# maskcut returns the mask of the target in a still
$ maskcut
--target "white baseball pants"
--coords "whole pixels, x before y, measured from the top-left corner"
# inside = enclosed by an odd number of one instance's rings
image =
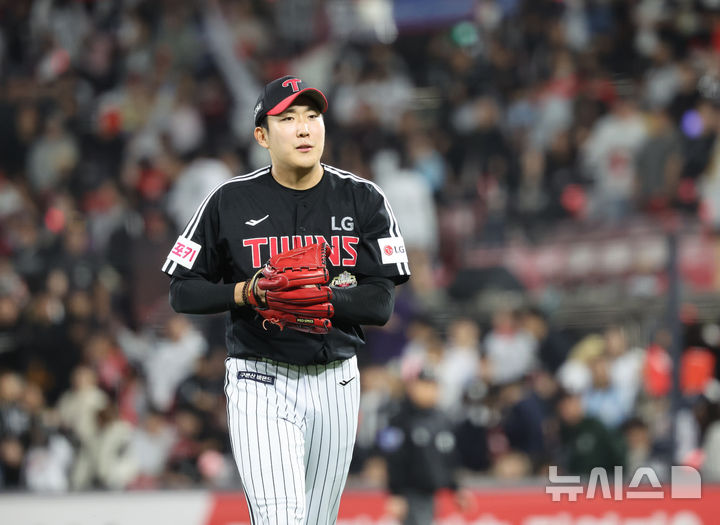
[[[267,360],[227,358],[225,390],[227,399],[228,423],[233,452],[244,488],[253,525],[330,525],[336,522],[341,496],[348,474],[357,429],[360,394],[360,382],[357,359],[353,358],[324,365],[297,366]]]

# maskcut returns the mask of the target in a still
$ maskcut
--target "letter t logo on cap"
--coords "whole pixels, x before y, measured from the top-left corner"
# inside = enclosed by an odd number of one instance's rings
[[[298,92],[299,90],[298,84],[302,81],[301,80],[297,78],[291,78],[293,79],[289,79],[285,80],[282,84],[282,87],[287,87],[290,85],[292,85],[293,92]]]

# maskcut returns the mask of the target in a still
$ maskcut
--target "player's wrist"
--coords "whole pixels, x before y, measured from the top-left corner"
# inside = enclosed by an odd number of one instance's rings
[[[257,285],[258,279],[260,272],[257,272],[251,279],[237,283],[235,290],[235,300],[238,305],[246,305],[255,308],[261,308],[266,306],[265,299],[265,290],[260,289]]]
[[[247,284],[247,281],[240,281],[235,284],[234,293],[234,301],[238,306],[242,306],[246,304],[244,300],[245,288]]]

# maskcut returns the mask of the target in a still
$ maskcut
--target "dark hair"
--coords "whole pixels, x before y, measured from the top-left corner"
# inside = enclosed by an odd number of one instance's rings
[[[556,410],[558,409],[559,405],[565,401],[570,399],[574,399],[580,397],[580,394],[562,387],[558,389],[558,390],[554,397],[553,402]]]
[[[631,430],[638,429],[648,430],[648,426],[646,422],[640,418],[636,416],[634,416],[625,421],[620,427],[623,432],[627,432]]]

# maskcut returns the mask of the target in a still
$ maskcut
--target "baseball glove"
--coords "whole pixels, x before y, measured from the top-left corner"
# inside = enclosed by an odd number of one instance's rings
[[[277,325],[282,329],[286,326],[295,330],[318,334],[326,334],[330,329],[334,310],[331,303],[332,291],[326,284],[329,279],[326,262],[330,249],[326,242],[293,249],[272,257],[261,270],[257,272],[243,290],[245,303],[253,307],[263,318],[263,328],[267,322]],[[260,298],[257,290],[266,290],[264,301]]]

